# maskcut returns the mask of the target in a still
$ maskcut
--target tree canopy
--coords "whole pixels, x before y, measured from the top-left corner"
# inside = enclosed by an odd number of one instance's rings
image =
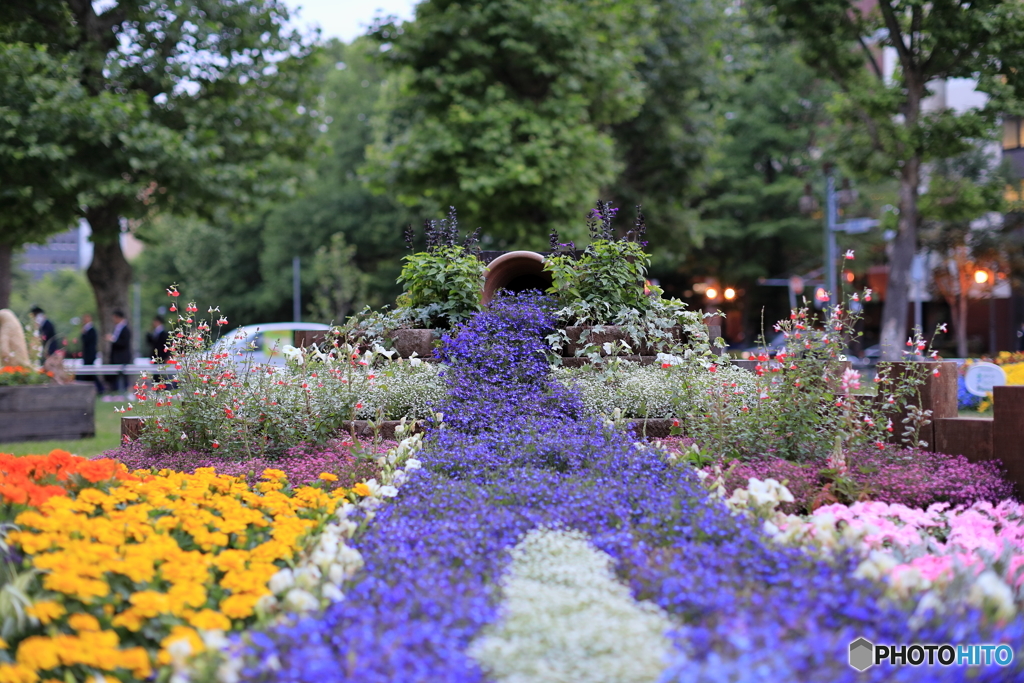
[[[629,1],[515,0],[463,3],[447,0],[426,0],[417,6],[415,21],[402,24],[382,23],[373,31],[388,67],[392,101],[377,123],[377,135],[369,149],[366,170],[377,191],[390,193],[406,204],[434,210],[447,205],[457,205],[465,225],[481,225],[496,246],[541,247],[553,228],[568,236],[583,237],[582,217],[601,189],[613,182],[621,167],[608,126],[635,117],[643,101],[644,85],[636,66],[642,57],[636,28],[651,19],[647,4]]]
[[[774,9],[782,26],[801,40],[806,60],[840,87],[832,111],[844,130],[836,138],[835,152],[857,172],[894,177],[900,182],[899,227],[892,252],[882,328],[883,358],[899,359],[906,330],[911,261],[918,246],[919,194],[924,163],[961,154],[979,139],[990,138],[997,116],[1019,110],[1024,88],[1024,56],[1019,37],[1024,29],[1024,5],[1014,0],[883,0],[868,5],[854,0],[816,0],[813,4],[797,0],[764,0],[763,4]],[[989,95],[988,105],[961,112],[926,102],[941,81],[954,78],[976,78],[979,90]],[[895,52],[895,68],[888,74],[883,57],[885,48]]]
[[[183,0],[172,5],[126,0],[107,3],[100,10],[89,0],[64,0],[42,3],[26,0],[6,2],[0,26],[2,39],[41,47],[67,68],[67,78],[84,91],[88,106],[111,104],[112,117],[97,121],[104,125],[94,136],[70,141],[60,169],[78,181],[77,212],[90,222],[95,249],[88,275],[95,292],[102,326],[109,324],[111,310],[126,307],[131,270],[119,247],[119,235],[159,210],[210,215],[221,205],[235,205],[287,189],[290,172],[286,160],[303,156],[321,115],[315,107],[300,107],[307,95],[306,67],[312,43],[286,27],[288,10],[280,0]]]

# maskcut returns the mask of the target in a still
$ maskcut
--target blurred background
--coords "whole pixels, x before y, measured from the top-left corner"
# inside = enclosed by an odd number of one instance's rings
[[[866,348],[878,343],[900,220],[903,116],[877,94],[899,89],[907,68],[883,35],[863,29],[878,15],[878,2],[818,2],[824,28],[807,26],[794,4],[724,0],[495,0],[487,2],[184,0],[173,5],[107,0],[76,10],[66,3],[11,0],[0,12],[0,116],[8,133],[0,142],[0,292],[0,302],[26,320],[33,304],[44,308],[73,357],[82,314],[96,315],[103,329],[113,308],[125,309],[133,329],[145,331],[153,315],[166,313],[171,283],[203,310],[218,305],[232,326],[294,319],[335,324],[358,309],[395,301],[404,230],[456,207],[465,233],[481,226],[484,250],[543,249],[552,230],[582,246],[587,242],[584,215],[598,197],[620,205],[624,233],[638,204],[647,216],[651,280],[698,309],[725,311],[725,337],[735,349],[748,347],[795,303],[819,304],[828,290],[875,291],[862,305]],[[948,71],[931,80],[922,110],[960,146],[929,136],[916,153],[922,164],[912,268],[899,279],[908,322],[928,330],[947,320],[964,333],[936,341],[957,356],[1018,349],[1024,312],[1019,282],[1022,149],[1019,100],[991,83],[996,73],[968,79]],[[867,113],[891,140],[872,139],[849,105],[870,101]],[[107,33],[88,34],[76,13],[88,12]],[[148,355],[143,334],[136,334],[137,355]],[[874,87],[857,74],[878,71]]]

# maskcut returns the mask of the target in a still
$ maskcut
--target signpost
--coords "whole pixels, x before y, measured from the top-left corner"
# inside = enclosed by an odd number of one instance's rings
[[[971,365],[967,371],[965,377],[966,390],[973,395],[983,397],[992,392],[994,386],[1006,385],[1006,373],[997,365],[986,362],[979,362]]]

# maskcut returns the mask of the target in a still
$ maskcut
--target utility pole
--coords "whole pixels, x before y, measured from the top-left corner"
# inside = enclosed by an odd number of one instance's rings
[[[300,258],[296,255],[293,259],[293,322],[301,322],[301,298],[300,275]]]
[[[827,174],[826,179],[825,244],[824,244],[826,271],[826,280],[828,288],[829,303],[836,306],[838,302],[838,294],[836,264],[836,247],[835,232],[837,228],[837,201],[835,187],[835,180],[831,172]]]
[[[829,302],[833,306],[838,305],[840,301],[836,262],[838,254],[835,232],[844,232],[848,234],[858,234],[867,232],[880,223],[877,219],[861,218],[850,219],[841,223],[838,222],[838,201],[833,174],[828,173],[826,184],[826,201],[824,247],[826,282],[828,288]]]

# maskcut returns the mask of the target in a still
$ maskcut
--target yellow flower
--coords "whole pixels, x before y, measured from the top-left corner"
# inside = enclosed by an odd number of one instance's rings
[[[361,483],[357,483],[353,489],[354,492],[363,497],[368,497],[372,495],[372,491],[368,485],[363,482],[359,482]]]
[[[16,659],[18,663],[36,671],[55,668],[59,665],[60,659],[57,645],[52,639],[42,636],[31,636],[20,643],[17,650]]]
[[[243,619],[251,616],[260,596],[248,594],[236,594],[228,597],[221,601],[220,606],[220,611],[226,616],[231,619]]]
[[[195,630],[189,627],[179,625],[173,627],[170,634],[161,641],[161,650],[158,655],[158,662],[164,665],[170,664],[175,657],[172,648],[187,645],[183,649],[187,655],[194,655],[204,651],[205,647],[203,641]]]
[[[168,592],[167,597],[170,602],[172,613],[179,615],[182,609],[187,607],[198,608],[202,607],[207,601],[207,591],[204,585],[196,583],[183,583],[172,587]]]
[[[132,608],[125,611],[113,618],[112,625],[116,627],[123,627],[130,631],[135,632],[140,631],[145,622],[146,618],[136,609]]]
[[[149,678],[152,674],[152,669],[149,652],[143,647],[135,647],[120,651],[117,660],[117,667],[131,670],[136,680],[144,680]]]
[[[317,477],[321,480],[329,482],[334,482],[338,481],[338,477],[335,475],[330,473],[324,472]]]
[[[262,478],[267,479],[279,480],[280,479],[286,479],[287,477],[286,473],[281,470],[277,469],[265,469],[262,474]]]
[[[67,620],[67,622],[71,629],[81,632],[84,631],[100,631],[100,626],[99,622],[95,617],[90,614],[84,613],[77,613],[70,616]]]
[[[231,630],[231,623],[230,619],[222,614],[211,609],[205,609],[189,617],[189,623],[194,627],[201,630]]]
[[[168,595],[154,591],[147,590],[134,593],[130,596],[129,600],[139,614],[144,617],[153,618],[166,613],[171,613],[171,602]]]
[[[39,681],[39,677],[32,667],[26,666],[22,664],[10,664],[0,663],[0,683],[35,683]]]
[[[66,610],[63,605],[54,601],[40,601],[33,604],[25,610],[28,615],[37,619],[43,624],[48,624],[64,615]]]

